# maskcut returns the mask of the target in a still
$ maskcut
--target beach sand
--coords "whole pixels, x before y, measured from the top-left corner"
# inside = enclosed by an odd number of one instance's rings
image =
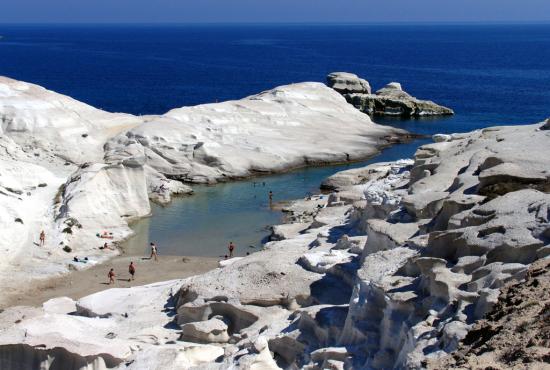
[[[44,302],[52,298],[66,296],[75,300],[102,290],[113,288],[123,288],[144,285],[156,282],[177,279],[181,279],[191,276],[204,273],[218,267],[218,258],[204,257],[160,256],[157,262],[146,257],[138,256],[127,256],[123,255],[84,270],[74,271],[66,275],[60,276],[37,282],[20,294],[10,297],[5,307],[20,305],[40,306]],[[128,265],[132,260],[136,268],[135,280],[129,281]],[[116,274],[115,284],[108,285],[107,273],[113,267]]]

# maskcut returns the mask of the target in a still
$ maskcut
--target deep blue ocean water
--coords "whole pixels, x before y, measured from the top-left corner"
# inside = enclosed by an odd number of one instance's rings
[[[412,120],[378,120],[419,133],[460,132],[500,124],[516,124],[538,122],[550,115],[550,25],[443,25],[408,26],[234,25],[155,26],[149,25],[23,26],[0,25],[0,74],[38,84],[108,111],[141,114],[160,114],[176,107],[240,98],[283,84],[305,81],[324,81],[326,74],[333,71],[349,71],[368,79],[375,90],[392,81],[400,81],[406,90],[417,97],[430,99],[454,109],[457,114],[451,118]],[[198,187],[196,196],[178,200],[168,207],[154,207],[154,217],[137,224],[138,235],[133,243],[143,246],[150,239],[157,241],[164,253],[223,255],[225,243],[231,238],[240,246],[257,245],[266,234],[265,226],[277,222],[280,216],[266,207],[264,189],[254,188],[250,180],[211,187]],[[323,178],[346,166],[302,170],[263,179],[279,200],[296,198],[316,189]],[[410,157],[421,142],[391,148],[373,161]],[[245,247],[238,249],[241,255],[247,251]]]

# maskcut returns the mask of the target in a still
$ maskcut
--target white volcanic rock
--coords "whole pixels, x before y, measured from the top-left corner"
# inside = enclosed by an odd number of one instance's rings
[[[360,185],[386,177],[392,173],[396,173],[411,166],[415,161],[410,160],[402,160],[394,162],[385,162],[372,164],[365,167],[342,171],[330,176],[324,180],[321,185],[322,188],[328,190],[336,190],[341,191],[354,185]]]
[[[77,309],[75,301],[67,297],[61,297],[57,298],[53,298],[43,303],[43,307],[44,311],[48,313],[61,314],[67,314],[72,312],[76,312]]]
[[[186,185],[179,181],[171,180],[148,166],[144,166],[149,196],[151,200],[160,204],[167,204],[172,200],[173,196],[189,195],[193,193],[193,189],[190,186]],[[125,161],[122,162],[124,165]]]
[[[336,206],[321,208],[317,213],[314,218],[312,228],[318,228],[325,225],[332,225],[344,224],[346,220],[352,207],[344,205],[342,206]]]
[[[228,266],[239,260],[240,260],[244,257],[234,257],[232,258],[220,260],[218,263],[218,266],[223,268],[224,267]]]
[[[443,134],[436,134],[432,136],[432,138],[436,143],[439,142],[444,142],[453,140],[451,135]]]
[[[210,182],[311,164],[353,160],[375,154],[388,141],[383,137],[403,133],[392,128],[377,125],[348,105],[339,94],[321,84],[307,83],[285,86],[237,101],[175,109],[161,116],[136,117],[131,115],[106,112],[35,85],[0,77],[0,225],[4,231],[0,246],[4,257],[0,262],[0,278],[4,293],[0,298],[0,304],[19,289],[17,282],[31,283],[34,278],[67,272],[69,267],[84,268],[90,264],[72,264],[73,257],[87,258],[93,263],[112,257],[117,251],[101,251],[97,248],[106,241],[95,236],[106,231],[115,243],[131,234],[127,221],[150,214],[149,198],[158,203],[168,203],[174,195],[190,194],[193,189],[179,181]],[[38,247],[38,237],[42,229],[46,234],[45,247]]]
[[[75,314],[67,314],[73,304],[65,300],[51,301],[42,308],[14,307],[0,313],[0,367],[27,366],[29,358],[46,368],[56,360],[74,364],[73,368],[201,368],[205,369],[350,368],[423,368],[426,360],[454,350],[476,320],[486,314],[496,302],[500,287],[510,280],[523,278],[530,263],[547,254],[550,246],[550,213],[549,132],[539,125],[491,128],[466,134],[454,134],[442,141],[419,148],[413,162],[387,163],[334,176],[329,182],[339,193],[294,203],[286,209],[294,220],[302,219],[303,230],[288,233],[288,239],[268,243],[265,249],[200,276],[128,289],[112,289],[78,300]],[[48,219],[53,241],[91,243],[102,208],[113,217],[104,215],[104,221],[115,224],[113,235],[123,237],[126,221],[115,219],[137,217],[147,211],[147,193],[166,177],[210,181],[247,174],[259,169],[272,171],[298,164],[306,151],[318,160],[339,157],[334,154],[347,147],[357,150],[356,135],[362,135],[364,126],[385,130],[365,121],[352,122],[359,112],[347,114],[349,107],[341,107],[342,98],[313,83],[280,88],[239,101],[175,110],[159,118],[150,116],[148,122],[112,139],[106,147],[108,164],[100,163],[64,167],[56,155],[37,159],[9,137],[0,137],[2,164],[9,175],[0,177],[3,205],[10,213],[1,220],[7,227],[12,216],[23,216],[15,232],[29,232]],[[297,148],[298,137],[307,131],[309,139],[324,143],[338,136],[339,142],[327,146],[330,153],[316,151],[307,144]],[[57,185],[42,187],[14,176],[20,164],[29,175],[34,170],[39,178]],[[35,215],[25,196],[43,205],[54,199],[60,184],[57,203]],[[346,124],[355,139],[334,132]],[[272,135],[276,139],[258,150],[264,135]],[[345,119],[335,118],[329,112],[344,112]],[[57,256],[49,238],[46,250]],[[97,204],[90,219],[83,214]],[[61,233],[60,227],[69,227],[74,234]],[[402,94],[396,85],[385,89]],[[188,342],[218,342],[215,346]],[[152,127],[162,123],[157,135]],[[256,149],[259,159],[249,158]],[[327,131],[316,129],[320,121]]]
[[[0,242],[5,258],[0,263],[0,274],[6,295],[14,291],[21,282],[30,283],[33,278],[66,272],[70,265],[82,268],[113,255],[114,251],[102,251],[97,248],[106,241],[95,236],[106,231],[111,232],[115,241],[132,234],[126,220],[148,215],[150,210],[143,168],[127,168],[123,166],[108,166],[104,164],[95,164],[76,169],[71,173],[63,166],[55,168],[56,164],[32,163],[23,157],[16,161],[7,158],[1,161],[0,166],[6,169],[2,174],[0,181],[5,190],[0,199],[1,216],[0,221],[4,228],[4,241]],[[74,255],[80,258],[89,257],[89,263],[74,265],[73,260]],[[41,230],[46,230],[46,242],[44,247],[39,246],[39,234]]]
[[[293,218],[306,218],[312,221],[307,228],[285,240],[268,243],[264,251],[230,262],[222,268],[188,279],[129,289],[114,289],[84,298],[77,303],[78,316],[48,313],[41,309],[25,308],[10,309],[0,314],[0,361],[22,361],[18,353],[44,360],[69,357],[87,366],[103,366],[103,362],[133,368],[195,368],[199,369],[356,368],[423,368],[426,360],[443,356],[456,348],[476,320],[484,316],[497,301],[499,290],[507,281],[524,278],[529,264],[547,253],[550,243],[550,205],[545,168],[548,132],[533,126],[494,128],[462,135],[451,135],[451,140],[422,147],[417,151],[414,164],[403,161],[336,176],[340,193],[361,191],[367,199],[347,204],[332,194],[326,207],[318,207],[320,199],[305,199],[287,207]],[[511,179],[487,170],[501,165],[522,170],[511,174]],[[107,348],[99,339],[108,337],[114,346]],[[65,347],[63,354],[52,350],[55,345]],[[216,347],[191,342],[217,342]],[[518,155],[512,156],[508,146],[518,149]],[[58,328],[65,326],[72,330],[71,335]],[[437,197],[429,197],[430,187],[436,192]],[[487,176],[495,176],[487,189]],[[42,349],[37,343],[52,343]],[[58,304],[50,302],[55,311]]]
[[[391,82],[381,89],[377,91],[377,93],[383,91],[385,90],[383,89],[390,90],[396,90],[403,91],[402,86],[400,83],[396,82]]]
[[[135,358],[127,364],[121,365],[120,368],[130,370],[164,370],[195,369],[199,368],[210,369],[220,369],[213,364],[218,358],[224,354],[223,348],[213,345],[190,345],[183,347],[175,345],[165,345],[163,346],[156,346],[148,347],[136,353]]]
[[[415,156],[415,165],[411,173],[411,185],[404,200],[405,207],[413,214],[433,216],[440,211],[451,193],[458,194],[463,199],[462,193],[469,191],[474,197],[487,195],[491,197],[527,187],[545,191],[550,190],[550,176],[546,160],[550,154],[550,147],[548,143],[548,131],[537,131],[538,125],[524,126],[496,127],[473,132],[468,136],[448,142],[438,143],[421,146]],[[464,210],[472,207],[473,203],[467,203]],[[449,200],[455,201],[455,196],[451,196]]]
[[[46,304],[44,309],[15,307],[0,313],[0,323],[11,322],[12,327],[0,329],[0,369],[19,369],[18,364],[35,361],[31,368],[35,368],[38,364],[49,369],[52,363],[64,363],[64,369],[95,369],[120,368],[143,369],[187,369],[205,362],[212,362],[225,352],[219,347],[178,342],[179,333],[169,327],[172,298],[182,281],[170,281],[140,287],[107,290],[84,298],[78,301],[76,314],[54,313],[50,308],[65,303],[66,299],[57,299]]]
[[[91,245],[101,246],[103,240],[95,236],[106,231],[111,232],[114,239],[122,239],[131,233],[127,221],[148,215],[150,211],[147,190],[143,168],[126,167],[122,165],[112,166],[101,164],[95,164],[80,169],[74,173],[64,186],[56,215],[56,221],[68,236],[64,240],[65,245]]]
[[[385,220],[367,220],[369,237],[364,252],[363,268],[358,272],[360,289],[355,291],[350,304],[350,316],[343,336],[346,344],[363,342],[364,346],[356,360],[366,367],[378,368],[407,367],[420,368],[426,356],[439,356],[454,349],[466,334],[471,321],[481,317],[490,310],[498,295],[498,289],[511,279],[521,279],[526,272],[527,264],[537,259],[549,241],[545,230],[550,229],[547,212],[549,201],[548,195],[535,189],[546,191],[549,182],[542,169],[546,156],[539,157],[548,150],[548,136],[534,126],[494,128],[459,136],[452,135],[451,141],[425,146],[417,151],[415,163],[411,171],[411,184],[403,203],[412,216],[426,219],[415,222],[393,224]],[[487,169],[503,165],[509,168],[523,168],[507,177],[490,172],[493,179],[489,188],[485,186]],[[383,264],[378,256],[398,252],[404,259],[392,255],[392,270],[380,271]],[[408,234],[396,239],[395,235],[408,229]],[[412,234],[427,233],[423,239]],[[483,204],[486,195],[494,199]],[[374,343],[366,338],[380,338]],[[390,238],[396,242],[387,243]]]
[[[360,78],[356,75],[351,73],[341,72],[332,72],[327,77],[327,85],[342,94],[349,93],[356,93],[371,94],[371,88],[369,82],[365,80]]]
[[[207,299],[215,297],[223,297],[224,301],[240,302],[244,304],[269,305],[284,304],[290,298],[296,297],[300,299],[309,295],[309,285],[318,278],[317,274],[306,271],[296,263],[302,254],[308,250],[308,245],[315,240],[315,235],[303,234],[294,239],[268,243],[263,250],[227,265],[222,269],[217,269],[200,276],[193,277],[186,280],[180,294],[180,307],[186,303],[195,301],[194,297],[203,297]]]
[[[14,80],[0,76],[0,133],[9,136],[20,145],[35,148],[39,148],[75,163],[81,163],[87,161],[99,161],[103,156],[103,145],[107,139],[140,123],[141,118],[125,114],[116,114],[105,112],[71,98],[48,90],[42,87],[28,83]]]
[[[188,323],[181,325],[182,333],[181,340],[202,343],[224,343],[229,340],[228,327],[224,321],[218,318],[214,317],[208,320]]]
[[[71,239],[69,234],[63,232],[71,223],[75,232],[81,223],[70,220],[59,214],[58,208],[71,202],[77,212],[71,215],[77,219],[88,215],[96,217],[92,221],[94,230],[81,230],[90,236],[107,227],[124,226],[122,233],[128,234],[130,230],[119,221],[128,208],[124,203],[133,197],[125,197],[125,191],[133,188],[133,184],[124,181],[124,171],[111,174],[111,178],[101,184],[94,182],[102,188],[71,185],[74,191],[64,189],[68,178],[75,179],[74,171],[82,171],[76,166],[88,162],[101,162],[103,158],[103,145],[107,139],[140,123],[143,119],[129,115],[108,113],[35,85],[0,77],[0,147],[0,215],[0,224],[4,233],[0,248],[5,257],[0,263],[0,275],[4,293],[0,298],[0,304],[23,284],[28,284],[35,278],[66,272],[73,255],[62,250]],[[71,249],[78,250],[80,257],[89,256],[91,261],[99,242],[90,243],[78,238],[78,247],[70,245]],[[46,242],[44,247],[38,247],[38,237],[41,230],[46,231]],[[86,200],[85,206],[76,207],[77,199]],[[147,201],[137,206],[139,210],[148,209]],[[136,212],[141,216],[147,214],[148,212]],[[86,190],[87,194],[75,193]],[[106,212],[112,213],[105,217]]]
[[[350,262],[354,256],[354,255],[345,251],[337,250],[338,249],[327,252],[321,251],[307,252],[300,258],[299,262],[306,270],[313,271],[319,273],[324,273],[328,271],[336,265]]]
[[[386,368],[405,367],[420,368],[427,357],[441,356],[454,349],[469,330],[471,322],[483,316],[497,300],[499,287],[512,279],[522,279],[529,263],[543,255],[548,247],[550,226],[547,213],[550,208],[543,168],[546,156],[534,156],[530,151],[546,153],[548,137],[538,126],[498,128],[462,135],[452,135],[448,141],[422,147],[417,153],[415,161],[381,165],[336,175],[333,183],[340,193],[363,190],[367,200],[353,203],[359,208],[347,218],[342,217],[345,208],[333,194],[327,207],[313,211],[314,224],[300,234],[284,241],[271,244],[269,254],[258,253],[253,259],[245,258],[230,267],[239,272],[238,278],[249,290],[235,294],[233,271],[223,281],[215,274],[207,280],[197,279],[185,285],[180,298],[180,315],[191,315],[192,307],[215,307],[209,300],[222,298],[236,310],[251,310],[249,305],[238,306],[243,296],[249,304],[252,296],[266,294],[250,283],[258,281],[257,266],[262,261],[279,264],[282,257],[295,266],[297,254],[300,267],[323,276],[320,281],[311,275],[309,295],[316,294],[316,286],[325,281],[349,298],[345,304],[324,303],[301,296],[297,303],[304,306],[291,316],[292,321],[280,333],[270,324],[265,331],[270,349],[283,367]],[[486,175],[498,176],[486,169],[501,165],[522,167],[522,171],[513,172],[515,187],[506,186],[508,179],[500,175],[491,182],[491,192],[485,187]],[[368,235],[361,259],[354,259],[350,236],[337,236],[346,233],[361,235],[366,231]],[[296,283],[297,270],[270,285],[270,289]],[[303,201],[296,203],[294,217],[313,210]],[[236,344],[246,359],[254,356],[242,341]],[[530,148],[517,156],[503,155],[517,147]],[[310,243],[296,250],[297,243],[309,236]],[[215,280],[219,281],[215,291],[205,290]],[[254,335],[253,324],[248,324],[247,335]],[[348,351],[331,350],[344,346]],[[489,156],[497,156],[500,160],[489,160]],[[284,254],[274,254],[277,248]],[[305,284],[301,294],[307,294]],[[435,191],[436,196],[426,196]],[[261,317],[260,309],[255,315]]]
[[[276,225],[272,227],[272,233],[270,239],[273,241],[281,240],[293,238],[297,236],[302,232],[311,226],[311,223],[307,222],[301,223],[303,222],[295,222],[297,223],[284,224],[280,225]]]
[[[274,172],[310,164],[320,164],[338,161],[345,161],[368,157],[376,153],[382,137],[398,133],[395,129],[373,124],[371,120],[350,107],[339,94],[319,83],[301,83],[280,87],[240,100],[175,109],[159,117],[152,118],[143,124],[124,133],[109,142],[106,147],[106,161],[116,163],[129,154],[127,148],[141,146],[147,159],[147,164],[166,176],[192,182],[210,182],[248,176],[258,173]]]
[[[265,337],[261,336],[254,343],[254,347],[258,354],[254,356],[250,356],[243,361],[242,367],[247,369],[254,370],[279,370],[281,369],[274,360],[270,353],[267,340]]]

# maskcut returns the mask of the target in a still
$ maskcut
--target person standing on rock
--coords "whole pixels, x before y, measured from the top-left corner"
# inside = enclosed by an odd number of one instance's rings
[[[43,229],[40,233],[39,239],[40,243],[39,241],[40,246],[44,246],[45,244],[45,233]]]
[[[232,258],[233,256],[233,254],[235,247],[233,243],[234,242],[230,242],[228,247],[229,253],[229,258]]]
[[[151,254],[150,259],[153,259],[154,256],[155,261],[158,261],[158,256],[157,245],[156,247],[155,243],[151,242],[150,244],[151,248]]]
[[[128,269],[131,276],[132,277],[128,280],[131,281],[129,280],[134,280],[134,276],[136,271],[135,266],[133,263],[134,262],[131,262]]]
[[[109,285],[114,284],[115,282],[114,277],[115,279],[115,275],[116,276],[113,268],[111,268],[108,274],[109,280]]]

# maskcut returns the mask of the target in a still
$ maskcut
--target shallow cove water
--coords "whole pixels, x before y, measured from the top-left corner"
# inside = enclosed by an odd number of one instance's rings
[[[411,157],[418,146],[430,140],[416,140],[410,143],[397,145],[386,149],[380,154],[370,160],[355,163],[330,166],[304,168],[281,174],[259,177],[243,181],[217,184],[212,186],[200,185],[193,186],[195,193],[191,196],[175,198],[173,202],[166,206],[152,205],[152,217],[137,221],[132,226],[136,234],[124,243],[124,249],[131,254],[147,254],[149,241],[154,241],[159,247],[159,252],[168,255],[213,256],[224,256],[227,252],[227,245],[231,240],[236,246],[236,255],[240,256],[257,251],[270,233],[270,226],[281,222],[283,212],[269,207],[268,191],[273,191],[273,202],[302,198],[312,193],[319,193],[319,186],[323,179],[339,171],[347,169],[361,167],[373,162],[388,161]]]

